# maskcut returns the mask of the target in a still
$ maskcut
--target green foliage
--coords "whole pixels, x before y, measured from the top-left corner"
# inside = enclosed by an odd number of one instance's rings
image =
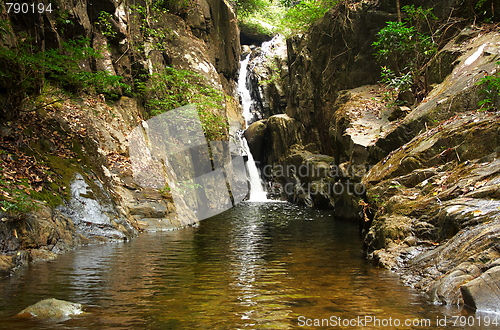
[[[486,23],[492,23],[494,20],[495,16],[494,9],[495,9],[499,10],[493,5],[494,1],[492,0],[478,0],[475,5],[474,8],[475,13],[473,14],[478,16],[480,20],[481,20]]]
[[[239,25],[259,33],[272,35],[278,32],[288,36],[298,33],[305,33],[310,27],[315,22],[322,17],[328,10],[339,2],[339,0],[303,0],[299,2],[295,2],[290,0],[237,0],[236,3],[238,10]]]
[[[257,33],[271,35],[275,34],[278,30],[281,23],[281,20],[285,12],[285,9],[279,2],[270,0],[248,0],[242,1],[236,1],[238,17],[238,22],[241,28],[245,30],[249,30]]]
[[[0,21],[0,40],[4,40],[5,36],[7,35],[12,36],[12,34],[10,28],[10,27],[7,21]]]
[[[223,93],[213,88],[207,87],[203,84],[204,78],[193,71],[177,69],[168,67],[158,73],[153,73],[149,78],[149,85],[141,85],[141,89],[145,94],[147,99],[146,104],[146,108],[151,115],[154,116],[162,113],[191,103],[196,104],[205,134],[208,140],[221,140],[227,133],[228,125],[226,117],[215,113],[218,111],[222,111],[224,98]]]
[[[399,74],[401,65],[406,63],[407,59],[413,52],[415,48],[416,42],[415,38],[416,30],[413,26],[408,27],[405,23],[397,22],[387,22],[387,26],[380,30],[377,34],[377,40],[371,45],[375,48],[377,60],[383,63],[389,62],[389,63]]]
[[[430,59],[437,51],[437,45],[434,40],[435,36],[433,33],[433,22],[436,18],[432,13],[432,8],[424,9],[421,7],[416,8],[412,5],[401,8],[409,15],[405,22],[387,22],[387,26],[380,30],[377,34],[377,39],[372,45],[376,51],[375,55],[378,61],[383,64],[381,72],[382,82],[397,92],[407,90],[414,86],[419,87],[417,82],[421,74],[421,70]]]
[[[171,12],[175,14],[181,14],[185,12],[190,8],[192,7],[192,0],[154,0],[152,4],[153,9],[165,10]]]
[[[73,25],[73,22],[74,21],[70,20],[70,12],[67,10],[62,10],[61,8],[57,8],[55,12],[55,17],[56,27],[58,31],[62,34],[64,34],[65,30],[68,25]]]
[[[413,78],[410,71],[407,73],[400,76],[395,75],[394,72],[386,67],[382,67],[381,75],[382,79],[382,83],[385,83],[388,87],[397,91],[401,91],[408,90],[412,84]]]
[[[338,0],[304,0],[296,5],[289,8],[281,21],[282,31],[285,35],[290,35],[298,33],[304,33],[318,20],[324,16],[327,11],[338,3]],[[289,4],[286,1],[285,4]]]
[[[243,11],[258,11],[264,9],[272,4],[272,0],[271,1],[267,0],[236,0],[235,3],[238,10],[238,12]]]
[[[10,191],[10,195],[12,196],[10,200],[0,200],[0,210],[7,213],[16,215],[22,213],[27,213],[34,210],[38,209],[38,206],[35,201],[30,198],[25,192],[17,188]]]
[[[146,103],[146,108],[152,116],[160,114],[167,111],[190,103],[196,91],[192,88],[193,84],[193,72],[186,70],[179,70],[169,67],[159,73],[155,73],[150,76],[150,87],[145,90],[149,94],[148,100]]]
[[[42,90],[46,81],[55,87],[61,88],[71,93],[78,93],[84,91],[94,91],[112,96],[116,95],[118,88],[122,87],[129,89],[128,85],[121,83],[122,77],[109,74],[108,72],[91,72],[89,65],[91,61],[102,57],[101,51],[92,48],[88,39],[71,40],[61,44],[61,49],[48,49],[41,52],[33,46],[28,38],[24,41],[20,41],[15,49],[11,49],[4,46],[0,46],[0,71],[1,85],[8,90],[7,98],[11,111],[6,114],[5,109],[0,110],[0,115],[8,118],[17,116],[23,103],[34,95],[38,95]],[[86,68],[82,67],[80,63],[88,63]]]
[[[162,196],[164,198],[168,199],[172,199],[173,197],[172,198],[171,188],[167,186],[158,190]]]
[[[404,105],[402,103],[396,100],[399,92],[409,90],[413,83],[413,77],[411,72],[406,73],[400,76],[396,75],[393,71],[386,67],[381,67],[381,74],[382,80],[380,81],[387,86],[389,90],[384,93],[383,98],[384,102],[388,103],[388,106]]]
[[[110,21],[112,19],[112,15],[107,12],[103,11],[102,11],[99,16],[98,21],[97,19],[96,25],[100,27],[101,31],[101,32],[104,36],[114,38],[117,34],[112,28]]]
[[[402,10],[408,14],[407,22],[411,25],[416,27],[417,31],[421,32],[427,28],[429,33],[433,30],[431,21],[437,21],[437,17],[432,13],[433,8],[429,8],[425,9],[419,6],[416,9],[414,5],[408,5],[403,7],[402,6]]]
[[[139,5],[131,5],[133,24],[139,27],[139,30],[142,36],[139,40],[132,40],[131,44],[135,51],[144,52],[144,42],[146,39],[149,43],[153,38],[152,51],[164,51],[166,42],[175,38],[175,34],[169,29],[164,27],[160,28],[157,26],[160,21],[160,15],[170,10],[164,8],[166,1],[154,1],[150,8]],[[190,1],[185,0],[186,4]],[[144,55],[149,56],[149,53]]]
[[[475,84],[485,87],[480,91],[480,94],[484,95],[484,99],[480,100],[478,104],[480,109],[488,111],[493,109],[496,101],[500,98],[500,74],[497,72],[496,74],[486,75]],[[500,65],[500,61],[495,64]]]

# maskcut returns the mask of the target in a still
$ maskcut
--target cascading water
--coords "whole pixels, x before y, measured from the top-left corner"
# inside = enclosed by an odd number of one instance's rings
[[[264,190],[261,178],[260,179],[260,174],[253,157],[248,146],[246,139],[242,137],[243,148],[244,148],[248,155],[248,159],[246,163],[249,176],[250,188],[250,192],[249,201],[256,202],[262,202],[268,200],[266,191]]]
[[[248,126],[252,118],[252,115],[250,111],[252,101],[250,92],[246,85],[247,69],[251,54],[250,52],[244,60],[240,62],[240,66],[238,82],[238,91],[240,95],[242,100],[243,114],[245,120],[245,124]]]
[[[249,201],[256,202],[260,202],[267,201],[267,194],[263,187],[262,181],[260,177],[260,174],[255,163],[254,159],[247,142],[245,138],[241,135],[242,146],[244,150],[248,155],[248,159],[246,163],[249,177],[250,187],[250,192]],[[250,54],[248,54],[244,60],[240,62],[240,67],[238,83],[238,91],[241,96],[243,110],[243,114],[247,127],[250,123],[252,116],[250,110],[252,102],[250,92],[246,86],[247,68],[250,58]]]

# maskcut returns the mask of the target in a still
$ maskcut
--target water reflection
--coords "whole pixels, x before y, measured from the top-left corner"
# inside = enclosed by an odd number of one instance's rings
[[[55,261],[36,264],[10,278],[0,280],[0,328],[11,329],[282,329],[304,329],[298,325],[299,317],[312,318],[354,318],[369,315],[379,318],[430,318],[434,323],[437,317],[460,315],[467,312],[453,308],[444,308],[428,304],[424,297],[400,284],[398,278],[389,272],[373,267],[361,258],[356,224],[335,221],[330,213],[304,209],[285,203],[241,203],[237,207],[202,222],[198,228],[152,234],[143,234],[131,242],[88,246],[62,256]],[[17,320],[10,318],[31,303],[50,297],[68,300],[85,304],[90,314],[66,321],[44,322],[33,320]]]
[[[288,274],[283,262],[268,259],[269,251],[273,248],[268,229],[271,204],[245,204],[241,206],[247,210],[245,219],[236,220],[231,231],[231,241],[230,245],[231,255],[231,275],[233,279],[230,286],[236,293],[239,308],[234,313],[240,317],[239,327],[260,327],[264,326],[275,329],[287,328],[288,322],[281,324],[292,312],[281,298],[291,291],[282,287],[282,283],[286,278]]]

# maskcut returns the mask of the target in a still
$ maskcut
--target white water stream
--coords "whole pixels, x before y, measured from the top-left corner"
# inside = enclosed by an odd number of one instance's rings
[[[248,156],[247,165],[250,187],[250,192],[249,201],[254,202],[261,202],[268,201],[267,194],[263,186],[259,171],[254,160],[247,142],[245,138],[241,136],[243,147]],[[241,96],[242,100],[243,114],[247,128],[252,118],[252,115],[250,111],[252,101],[250,93],[246,85],[247,69],[248,63],[250,59],[250,54],[248,54],[244,60],[240,62],[240,67],[238,83],[238,91]]]
[[[240,62],[240,66],[238,82],[238,91],[240,95],[242,100],[243,114],[245,120],[245,124],[248,126],[252,118],[252,113],[251,115],[250,109],[252,102],[250,92],[246,85],[247,69],[251,54],[250,52],[244,60]]]

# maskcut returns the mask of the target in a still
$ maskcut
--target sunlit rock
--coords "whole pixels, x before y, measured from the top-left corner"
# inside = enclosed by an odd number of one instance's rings
[[[461,290],[465,304],[470,307],[478,311],[500,312],[500,290],[499,286],[500,282],[500,266],[497,266],[490,269],[477,278],[465,284],[461,288]]]
[[[29,314],[33,317],[46,318],[64,318],[78,315],[84,313],[82,309],[82,305],[78,303],[74,303],[53,298],[40,301],[35,304],[30,306],[23,310],[17,315],[21,317]]]

